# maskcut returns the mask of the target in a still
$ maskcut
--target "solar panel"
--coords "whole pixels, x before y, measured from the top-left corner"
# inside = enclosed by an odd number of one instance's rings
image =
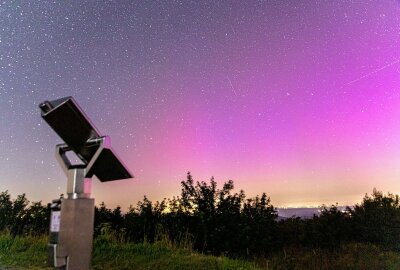
[[[102,143],[105,137],[101,136],[90,120],[72,97],[66,97],[56,100],[43,102],[39,106],[42,112],[42,117],[68,146],[86,165],[90,165],[86,177],[91,177],[94,175],[101,181],[110,181],[122,179],[132,178],[133,176],[122,162],[116,155],[111,147],[110,142]]]

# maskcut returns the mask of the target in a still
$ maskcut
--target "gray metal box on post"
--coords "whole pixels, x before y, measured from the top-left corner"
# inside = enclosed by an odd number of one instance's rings
[[[59,226],[51,224],[48,248],[49,252],[48,263],[57,269],[74,270],[89,270],[92,250],[94,214],[94,199],[90,198],[91,190],[91,178],[95,175],[101,182],[132,178],[131,174],[112,150],[110,136],[100,136],[99,133],[72,97],[67,97],[57,100],[44,102],[39,105],[42,117],[62,139],[65,143],[56,146],[56,157],[67,177],[67,198],[60,200],[61,209],[58,214]],[[74,165],[68,158],[66,152],[73,151],[83,163]],[[52,219],[54,213],[52,209]]]
[[[59,241],[61,243],[57,256],[67,258],[68,269],[90,269],[90,264],[92,249],[93,232],[94,210],[94,199],[82,198],[84,199],[64,199],[61,208],[62,213],[60,223],[60,232]]]

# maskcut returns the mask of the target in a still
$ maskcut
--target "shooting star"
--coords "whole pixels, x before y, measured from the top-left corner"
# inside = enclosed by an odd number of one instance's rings
[[[360,77],[345,84],[345,85],[349,85],[359,81],[370,76],[379,72],[387,68],[400,63],[400,59],[398,59],[394,61],[377,69],[370,72]]]
[[[233,86],[233,85],[228,75],[227,78],[229,82],[233,92],[234,92],[235,96],[237,96],[237,94],[234,87]]]
[[[232,25],[231,26],[232,31],[236,36],[236,33]]]

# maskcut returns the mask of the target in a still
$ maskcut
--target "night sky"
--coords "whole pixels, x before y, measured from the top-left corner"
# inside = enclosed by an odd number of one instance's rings
[[[219,184],[232,178],[237,189],[244,189],[250,197],[266,191],[275,206],[315,206],[337,202],[342,205],[360,202],[365,193],[370,193],[374,187],[385,192],[400,193],[400,2],[392,0],[360,1],[319,1],[303,0],[251,1],[20,1],[0,1],[0,191],[8,190],[14,196],[25,192],[30,200],[47,202],[66,191],[66,179],[54,156],[55,145],[61,141],[40,116],[38,104],[43,101],[73,95],[103,135],[111,135],[114,149],[135,175],[135,179],[107,183],[93,182],[93,196],[99,204],[102,200],[109,206],[134,204],[146,194],[152,201],[179,194],[181,181],[190,170],[196,180],[209,180],[213,175]]]

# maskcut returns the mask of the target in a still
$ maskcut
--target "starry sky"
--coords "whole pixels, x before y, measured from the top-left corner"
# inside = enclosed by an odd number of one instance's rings
[[[109,206],[136,204],[145,194],[153,201],[179,194],[181,181],[190,170],[196,180],[208,180],[213,175],[219,184],[232,178],[237,189],[244,189],[249,197],[266,191],[275,206],[283,207],[304,206],[338,203],[342,205],[357,203],[375,187],[385,192],[400,193],[400,2],[395,0],[357,1],[268,0],[228,1],[96,1],[92,0],[64,1],[52,0],[18,1],[2,0],[0,4],[0,191],[8,190],[14,196],[25,192],[30,200],[47,202],[66,191],[66,178],[54,157],[55,144],[62,142],[41,118],[38,106],[40,102],[71,95],[78,101],[102,134],[111,136],[114,149],[135,175],[136,179],[105,183],[93,180],[93,195],[98,203],[103,201]]]

